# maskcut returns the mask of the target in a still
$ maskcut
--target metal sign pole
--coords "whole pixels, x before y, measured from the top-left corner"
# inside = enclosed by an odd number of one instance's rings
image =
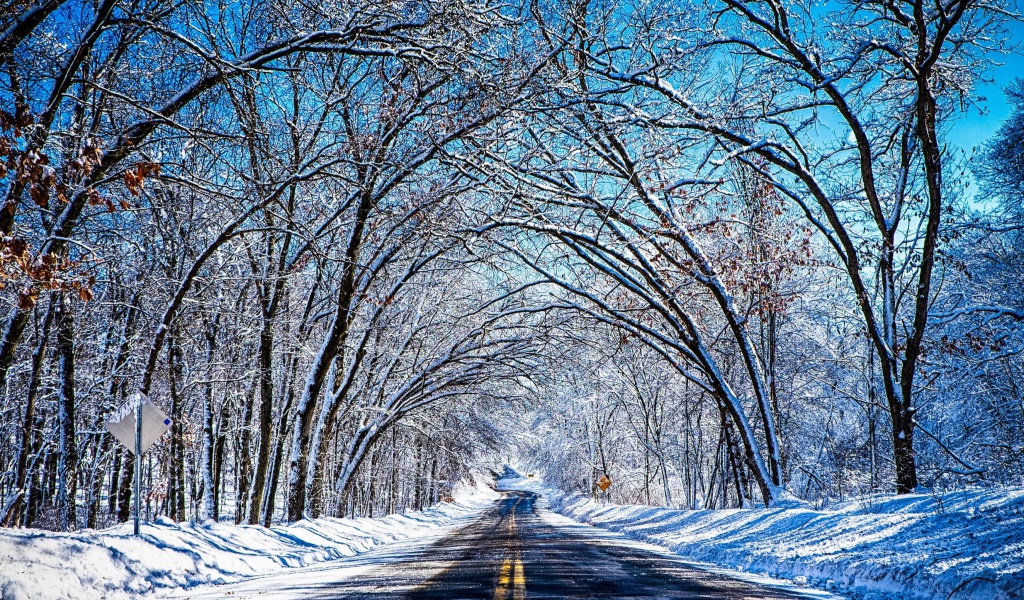
[[[140,396],[136,410],[135,445],[135,461],[134,504],[135,513],[134,518],[134,535],[140,536],[140,516],[141,506],[140,499],[141,491],[142,461],[141,457],[142,419],[142,407],[143,401]]]

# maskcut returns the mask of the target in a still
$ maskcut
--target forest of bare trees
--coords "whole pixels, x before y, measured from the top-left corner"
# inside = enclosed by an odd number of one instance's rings
[[[8,0],[0,16],[0,420],[0,522],[67,531],[128,521],[139,474],[144,516],[265,525],[321,516],[388,514],[440,502],[473,469],[497,468],[509,457],[543,471],[550,483],[617,501],[694,508],[774,505],[794,496],[812,502],[858,495],[1024,483],[1024,82],[1006,88],[1012,116],[979,148],[960,148],[950,134],[957,121],[979,111],[976,88],[996,61],[1017,59],[1005,33],[1016,6],[1002,0],[873,0],[825,5],[769,0],[657,0],[633,3],[544,0],[507,4],[468,0],[297,3],[268,0],[213,4],[186,0]],[[143,396],[161,408],[173,425],[140,463],[103,428],[112,413]],[[606,493],[594,487],[602,474],[614,483]]]

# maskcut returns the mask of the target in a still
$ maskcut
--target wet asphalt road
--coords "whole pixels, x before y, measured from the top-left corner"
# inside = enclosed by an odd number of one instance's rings
[[[412,555],[347,580],[330,583],[309,597],[321,600],[335,599],[386,600],[503,600],[544,599],[712,599],[719,600],[807,598],[797,593],[767,588],[698,569],[683,562],[641,549],[589,527],[562,527],[544,520],[535,510],[535,495],[523,492],[511,492],[473,523]]]

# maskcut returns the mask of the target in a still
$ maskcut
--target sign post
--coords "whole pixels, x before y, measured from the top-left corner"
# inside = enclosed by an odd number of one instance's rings
[[[141,502],[142,455],[170,428],[171,420],[141,393],[136,395],[106,420],[104,426],[118,441],[134,452],[135,463],[134,500],[134,535],[140,535]]]
[[[143,398],[140,393],[138,397],[138,405],[135,411],[135,442],[134,446],[135,462],[134,475],[135,473],[134,490],[134,535],[140,536],[140,524],[141,504],[140,500],[141,492],[142,460],[141,439],[142,441],[142,406]]]

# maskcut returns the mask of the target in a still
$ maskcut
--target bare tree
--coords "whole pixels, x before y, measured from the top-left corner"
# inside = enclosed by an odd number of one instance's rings
[[[635,114],[655,128],[715,136],[718,157],[706,161],[706,178],[725,161],[739,160],[759,171],[802,210],[844,268],[877,359],[892,430],[897,492],[911,493],[918,485],[914,455],[914,385],[927,324],[942,216],[948,205],[942,148],[937,134],[943,118],[952,115],[979,71],[983,53],[1002,49],[998,42],[989,48],[986,32],[998,31],[1007,7],[985,1],[946,4],[869,2],[823,15],[800,3],[726,1],[707,5],[705,14],[716,15],[709,27],[681,16],[666,28],[650,26],[646,12],[631,16],[641,27],[630,47],[649,48],[650,55],[610,50],[620,42],[589,31],[583,37],[589,70],[612,84],[650,93],[656,101]],[[701,66],[720,48],[735,54],[739,62],[730,77]],[[824,141],[816,128],[824,112],[834,116],[835,142]],[[824,31],[814,26],[824,17],[832,25]],[[610,18],[606,15],[594,15],[594,23]],[[712,82],[713,99],[703,84]]]

